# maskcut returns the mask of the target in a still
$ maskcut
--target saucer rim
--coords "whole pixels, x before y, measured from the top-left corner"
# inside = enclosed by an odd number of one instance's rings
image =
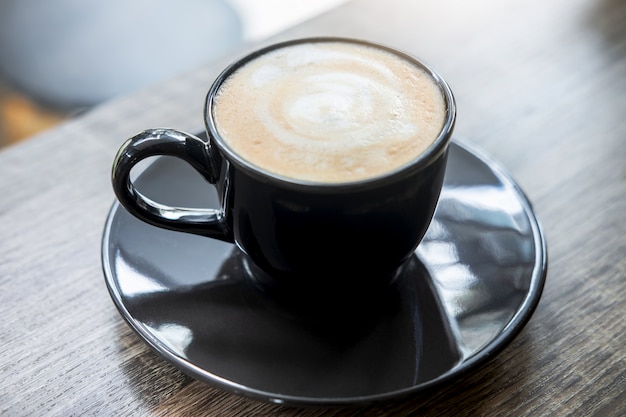
[[[477,369],[501,353],[524,328],[536,310],[541,298],[547,277],[548,267],[548,256],[547,241],[543,227],[536,215],[532,203],[507,169],[494,159],[475,146],[469,144],[466,138],[455,135],[450,142],[450,146],[456,146],[469,153],[492,171],[495,177],[504,184],[514,189],[531,227],[535,254],[529,286],[521,303],[504,328],[492,339],[471,356],[460,360],[455,366],[437,377],[405,388],[372,395],[344,397],[313,397],[289,395],[259,390],[216,375],[198,366],[173,352],[143,324],[134,318],[124,304],[111,268],[109,245],[112,227],[117,212],[125,209],[115,200],[107,215],[101,243],[101,264],[108,291],[121,316],[134,332],[159,356],[185,374],[210,385],[238,395],[271,403],[294,406],[349,406],[364,405],[409,396],[441,385]]]

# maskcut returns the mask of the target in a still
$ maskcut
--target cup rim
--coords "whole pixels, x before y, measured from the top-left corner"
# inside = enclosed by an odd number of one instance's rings
[[[216,145],[222,153],[227,155],[226,160],[250,175],[265,181],[281,183],[285,186],[317,188],[324,189],[332,188],[336,189],[373,186],[393,181],[399,176],[403,176],[426,167],[440,156],[447,148],[452,136],[456,119],[456,102],[450,86],[439,73],[421,59],[393,47],[362,39],[342,37],[321,36],[298,38],[271,44],[256,50],[231,63],[214,80],[206,96],[204,110],[205,125],[211,146]],[[424,152],[402,165],[382,174],[362,179],[339,182],[324,182],[300,179],[289,177],[270,171],[251,162],[241,156],[229,146],[218,131],[214,118],[215,97],[219,89],[228,77],[247,63],[268,52],[297,44],[308,43],[322,43],[331,42],[349,43],[367,46],[392,53],[414,64],[427,73],[435,82],[439,88],[446,104],[446,116],[438,136]]]

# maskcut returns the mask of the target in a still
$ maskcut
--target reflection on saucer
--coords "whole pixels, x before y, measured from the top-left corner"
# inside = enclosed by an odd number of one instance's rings
[[[257,290],[240,274],[243,254],[235,248],[223,264],[222,275],[231,278],[165,292],[148,293],[133,300],[133,317],[143,323],[181,357],[194,360],[196,366],[213,371],[217,376],[266,391],[280,392],[297,381],[300,389],[315,397],[329,397],[340,391],[348,397],[396,390],[437,377],[458,363],[460,357],[438,298],[431,285],[432,279],[417,257],[411,259],[394,285],[378,299],[376,305],[353,305],[346,299],[345,310],[334,312],[336,316],[303,317]]]

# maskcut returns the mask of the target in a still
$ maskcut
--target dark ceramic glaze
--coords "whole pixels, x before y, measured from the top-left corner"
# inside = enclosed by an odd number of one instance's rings
[[[439,205],[424,239],[392,285],[372,303],[353,303],[348,297],[345,304],[327,309],[319,304],[316,314],[304,315],[285,304],[257,290],[246,277],[247,258],[232,244],[200,236],[157,228],[133,217],[117,203],[113,205],[104,232],[102,252],[106,283],[115,304],[130,326],[151,348],[188,375],[230,391],[271,402],[310,405],[343,405],[364,403],[407,395],[445,382],[488,361],[519,333],[538,304],[547,271],[546,243],[539,224],[526,197],[509,175],[491,160],[455,140],[449,147],[449,160]],[[185,204],[199,208],[217,204],[215,193],[189,165],[171,157],[159,157],[138,176],[135,184],[148,196],[167,204]]]
[[[149,129],[136,135],[122,145],[113,163],[112,184],[119,202],[132,214],[150,224],[172,230],[189,232],[234,243],[245,252],[257,284],[274,293],[306,301],[312,291],[331,302],[341,302],[345,295],[360,290],[367,296],[377,292],[394,278],[398,269],[415,251],[431,221],[441,189],[450,141],[455,122],[456,109],[452,92],[446,82],[429,66],[399,51],[360,40],[336,38],[311,38],[294,40],[272,45],[252,53],[226,68],[217,78],[208,92],[205,110],[206,135],[201,138],[171,129]],[[338,42],[371,46],[391,52],[428,74],[441,93],[445,106],[441,130],[430,146],[408,163],[372,178],[340,183],[324,183],[287,178],[263,169],[242,158],[220,135],[214,119],[214,101],[223,82],[241,66],[263,54],[292,44]],[[214,210],[181,208],[181,203],[166,204],[159,197],[144,198],[142,191],[138,191],[131,180],[131,170],[140,160],[157,155],[177,156],[187,162],[216,189],[219,204],[213,204]]]

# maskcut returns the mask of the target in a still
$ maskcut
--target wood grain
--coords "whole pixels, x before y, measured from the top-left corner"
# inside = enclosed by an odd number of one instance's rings
[[[217,62],[155,87],[109,103],[27,141],[0,151],[0,372],[0,416],[338,416],[625,416],[626,412],[626,140],[626,2],[619,0],[441,1],[355,0],[264,42],[311,35],[341,35],[375,40],[417,55],[439,70],[455,90],[459,112],[457,134],[483,149],[508,169],[530,198],[545,229],[549,251],[549,277],[538,309],[522,333],[499,355],[478,370],[440,388],[401,399],[355,408],[291,408],[265,403],[228,393],[187,377],[156,355],[133,333],[118,314],[106,290],[100,266],[100,241],[106,215],[114,199],[108,179],[115,150],[125,138],[147,127],[169,126],[192,131],[202,126],[202,100],[208,85],[226,63],[259,45],[249,45]]]

